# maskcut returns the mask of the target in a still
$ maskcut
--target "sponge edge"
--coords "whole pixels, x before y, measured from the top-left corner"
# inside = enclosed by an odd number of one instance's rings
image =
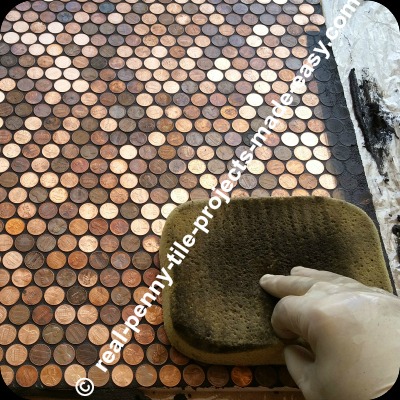
[[[209,234],[200,231],[195,235],[196,242],[183,262],[169,270],[173,281],[172,287],[166,286],[163,291],[163,308],[165,329],[171,343],[176,349],[191,358],[210,364],[243,365],[284,364],[283,349],[285,344],[274,333],[270,321],[273,310],[278,300],[262,290],[259,284],[260,277],[266,273],[288,275],[292,267],[299,265],[306,267],[331,271],[357,280],[366,285],[378,287],[393,293],[393,289],[381,247],[379,235],[374,224],[364,211],[346,202],[320,197],[289,197],[283,198],[234,199],[212,212],[213,216],[208,225]],[[193,231],[193,224],[209,201],[192,201],[178,207],[170,214],[164,227],[160,243],[160,266],[166,268],[169,264],[167,255],[175,240],[182,244],[182,238]]]

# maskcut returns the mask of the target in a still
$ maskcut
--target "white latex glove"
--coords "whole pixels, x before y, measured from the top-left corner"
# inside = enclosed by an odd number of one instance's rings
[[[275,275],[265,275],[260,280],[261,286],[272,295],[281,298],[274,310],[271,322],[276,333],[280,338],[291,339],[301,337],[308,342],[312,351],[298,345],[285,346],[284,355],[288,370],[307,400],[371,400],[383,395],[394,385],[399,374],[400,364],[400,298],[379,288],[368,287],[352,279],[329,272],[300,267],[296,267],[291,270],[291,276]]]

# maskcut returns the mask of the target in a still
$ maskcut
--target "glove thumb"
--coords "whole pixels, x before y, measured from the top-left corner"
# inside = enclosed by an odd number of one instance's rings
[[[293,379],[301,390],[306,399],[312,399],[313,395],[312,392],[317,388],[313,388],[313,378],[314,360],[314,355],[307,349],[298,345],[285,346],[284,353],[285,359],[288,370]]]

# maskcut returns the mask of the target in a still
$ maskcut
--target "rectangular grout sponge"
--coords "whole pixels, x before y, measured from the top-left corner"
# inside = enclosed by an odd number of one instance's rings
[[[169,271],[174,283],[163,288],[163,308],[165,329],[171,343],[178,350],[193,359],[210,364],[243,365],[284,364],[283,352],[284,342],[275,335],[270,320],[274,307],[279,300],[265,292],[259,285],[259,279],[265,274],[289,274],[292,267],[299,265],[320,270],[328,270],[357,280],[366,285],[379,287],[393,293],[393,289],[381,247],[379,235],[374,224],[364,211],[346,202],[320,197],[289,197],[285,198],[256,198],[234,199],[228,204],[223,203],[218,210],[208,210],[213,216],[208,223],[209,233],[197,232],[194,244],[180,265],[176,265]],[[192,233],[194,222],[208,202],[203,200],[188,202],[176,208],[167,219],[160,242],[160,265],[166,269],[170,263],[167,257],[174,242],[182,243],[183,236]]]

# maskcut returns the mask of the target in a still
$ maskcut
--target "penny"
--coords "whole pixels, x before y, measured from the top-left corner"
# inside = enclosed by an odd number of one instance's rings
[[[11,344],[15,339],[17,335],[17,331],[16,328],[11,325],[7,324],[2,324],[0,327],[0,343],[3,347],[4,346]]]
[[[120,320],[121,316],[121,314],[118,308],[112,305],[107,305],[101,309],[100,314],[100,319],[107,325],[114,325]]]
[[[52,387],[56,386],[61,382],[62,378],[62,371],[59,366],[52,364],[48,364],[50,365],[47,365],[41,370],[40,375],[40,379],[43,384],[48,387]]]
[[[70,345],[65,343],[62,343],[55,348],[53,353],[53,357],[56,363],[63,366],[67,365],[72,363],[75,357],[75,352],[74,348]]]
[[[248,386],[251,382],[253,377],[250,368],[246,367],[233,367],[231,371],[231,378],[235,385],[242,387]]]
[[[2,287],[6,286],[10,279],[10,273],[8,271],[4,270],[0,270],[0,287]],[[4,262],[4,258],[3,256],[3,260]]]
[[[291,160],[286,164],[286,168],[291,174],[298,175],[304,172],[304,164],[297,160]]]
[[[40,325],[46,325],[52,320],[53,316],[53,312],[51,308],[45,305],[39,305],[33,309],[32,316],[33,321],[37,324]]]
[[[332,175],[328,174],[324,174],[320,176],[319,181],[322,187],[329,190],[332,190],[336,188],[338,183],[336,177]]]
[[[112,379],[115,384],[120,387],[125,387],[129,385],[132,381],[134,377],[133,370],[126,365],[118,365],[113,369],[112,374]]]
[[[20,304],[14,306],[9,310],[8,317],[10,321],[11,322],[16,325],[21,325],[27,322],[30,317],[30,312],[29,308],[24,305]]]
[[[212,385],[216,387],[223,387],[228,383],[229,379],[229,373],[227,368],[223,366],[219,366],[213,365],[208,368],[207,373],[207,378],[208,380],[211,384]]]
[[[111,300],[117,305],[125,305],[129,303],[131,296],[131,292],[127,289],[123,287],[117,287],[112,290],[111,295]]]
[[[13,369],[8,366],[4,365],[3,365],[1,369],[1,374],[4,382],[7,386],[11,384],[14,378],[14,373]]]
[[[50,347],[44,344],[37,344],[30,349],[29,354],[29,358],[32,363],[38,366],[42,366],[46,364],[50,361],[51,356],[51,352]]]
[[[324,123],[321,121],[313,119],[308,122],[307,125],[310,130],[315,133],[320,133],[324,131],[325,127]]]
[[[91,290],[89,294],[89,298],[92,304],[96,306],[100,306],[106,304],[109,299],[110,296],[108,292],[105,288],[100,287],[96,287]]]
[[[95,386],[103,386],[109,381],[110,375],[109,371],[105,372],[105,373],[95,366],[94,366],[89,369],[88,374],[88,378],[92,380]]]
[[[257,382],[261,385],[265,387],[274,387],[278,378],[276,370],[273,367],[269,366],[257,366],[254,372],[254,376]]]
[[[76,274],[74,271],[67,269],[61,269],[57,274],[56,280],[59,285],[65,288],[70,287],[75,283],[76,279]]]
[[[69,303],[73,305],[80,305],[84,303],[86,301],[87,297],[87,293],[85,289],[81,287],[77,286],[72,286],[67,292],[67,296],[66,296]]]
[[[17,382],[20,386],[28,388],[34,385],[38,378],[38,372],[36,368],[32,366],[28,365],[23,365],[18,369],[16,373],[15,378]]]
[[[65,336],[68,342],[75,345],[82,343],[86,338],[87,337],[87,333],[86,328],[82,325],[78,323],[74,323],[74,324],[68,326],[65,332]]]
[[[38,286],[43,287],[47,287],[51,285],[53,283],[54,279],[54,273],[49,269],[45,268],[37,271],[34,275],[34,281]]]
[[[2,261],[5,268],[12,270],[16,269],[21,266],[23,260],[21,254],[17,252],[13,251],[8,251],[3,257]]]
[[[308,148],[304,146],[299,146],[295,148],[294,153],[297,159],[304,161],[306,161],[310,159],[312,155],[312,151]]]
[[[90,305],[84,305],[79,308],[77,315],[78,321],[85,325],[90,325],[94,323],[97,320],[98,316],[98,312],[96,308],[94,306]]]
[[[106,326],[99,324],[97,324],[92,326],[89,330],[88,335],[90,342],[96,345],[102,345],[108,341],[110,333],[109,332],[108,328]]]
[[[137,365],[141,363],[143,361],[144,357],[144,352],[142,348],[142,347],[137,344],[127,344],[124,349],[123,352],[123,357],[125,362],[130,365]],[[143,375],[139,379],[145,380]],[[144,370],[140,373],[144,375]],[[138,370],[140,367],[139,365]],[[142,386],[144,386],[143,383]],[[137,376],[137,371],[136,374]]]
[[[48,266],[53,269],[59,269],[63,267],[65,265],[66,261],[66,256],[62,253],[58,251],[56,251],[49,254],[46,260]]]
[[[70,232],[75,235],[82,235],[86,233],[88,229],[88,224],[85,220],[81,219],[75,219],[70,222],[69,227]]]
[[[43,329],[42,334],[43,339],[46,343],[51,344],[56,344],[60,342],[63,338],[64,336],[64,332],[63,328],[59,325],[54,323],[48,325]]]
[[[179,369],[176,366],[172,365],[165,365],[160,369],[159,373],[159,377],[162,383],[166,386],[170,387],[177,386],[179,383],[181,379],[181,373]]]
[[[107,254],[102,252],[95,252],[90,255],[89,260],[90,265],[95,269],[103,269],[107,267],[109,260],[109,258]]]
[[[362,174],[363,169],[362,165],[358,164],[360,163],[358,162],[350,160],[346,162],[346,168],[350,173],[354,175],[358,175]]]
[[[90,287],[94,286],[97,282],[98,278],[98,276],[95,271],[89,269],[85,269],[81,271],[80,271],[78,276],[78,280],[80,284],[84,287]]]
[[[307,173],[300,175],[299,180],[300,185],[304,188],[307,189],[313,189],[317,186],[318,182],[317,178],[314,176],[308,173]]]
[[[41,300],[43,295],[42,292],[39,287],[35,286],[30,286],[24,289],[21,296],[24,303],[28,305],[33,305],[38,304]]]
[[[75,310],[72,306],[65,304],[58,306],[56,310],[55,311],[54,315],[57,322],[63,325],[70,324],[75,318],[76,314]]]
[[[168,357],[168,352],[165,346],[161,344],[151,344],[148,348],[146,352],[146,358],[154,365],[161,365],[163,364],[167,361]]]
[[[19,290],[17,288],[10,286],[5,286],[0,292],[0,302],[5,305],[11,305],[16,303],[19,298],[20,294]]]
[[[38,327],[32,324],[26,324],[19,329],[18,334],[18,338],[20,342],[26,345],[30,345],[34,343],[38,340],[40,336],[40,332]]]
[[[282,174],[279,178],[279,182],[281,186],[285,189],[294,189],[297,185],[297,179],[293,175],[287,174]]]
[[[156,369],[152,366],[148,364],[141,364],[136,370],[136,379],[140,386],[146,387],[150,387],[153,386],[157,379],[157,373]]]
[[[329,148],[322,146],[318,146],[313,149],[313,153],[316,158],[320,160],[328,160],[330,157],[331,159],[331,151]]]
[[[80,365],[90,365],[96,362],[98,355],[96,349],[97,348],[90,344],[82,344],[77,347],[76,352],[76,359]]]

